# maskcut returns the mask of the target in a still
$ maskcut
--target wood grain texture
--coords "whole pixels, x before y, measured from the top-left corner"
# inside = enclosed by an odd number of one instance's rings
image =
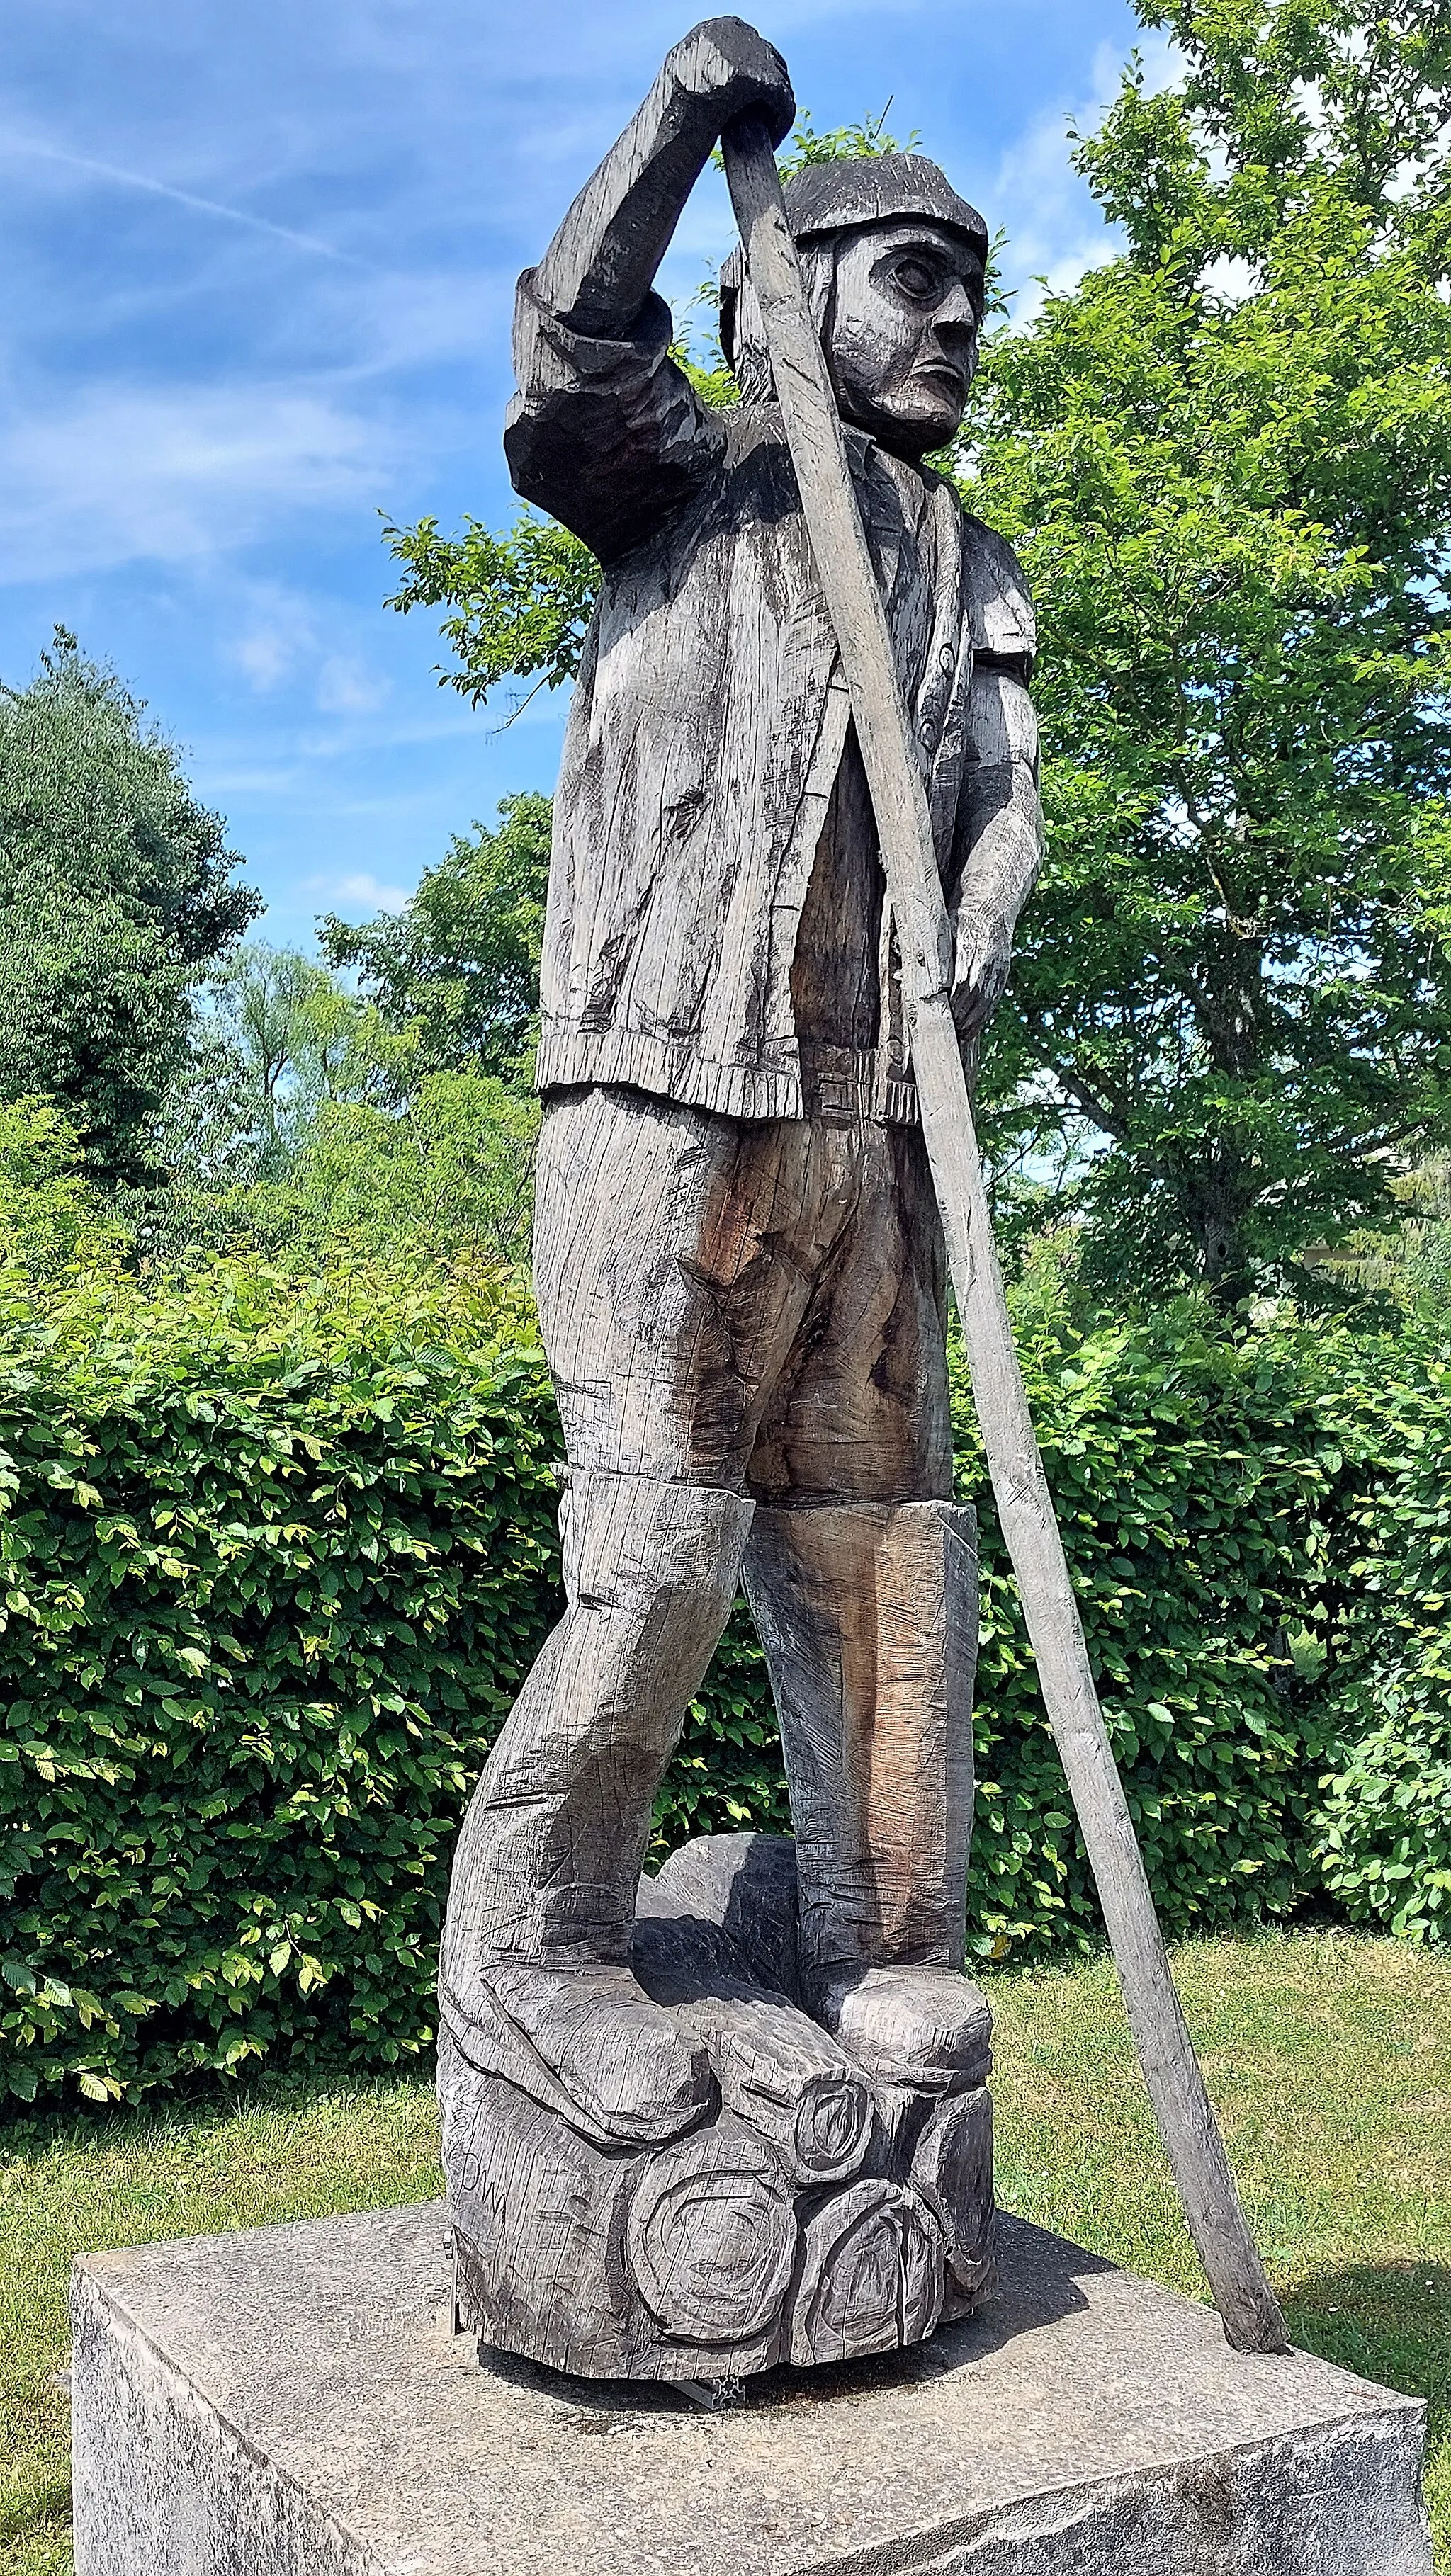
[[[1047,1705],[1097,1884],[1145,2077],[1198,2250],[1231,2341],[1248,2350],[1286,2350],[1288,2335],[1246,2221],[1173,1981],[1107,1733],[1021,1378],[996,1257],[952,1000],[955,948],[943,896],[930,807],[903,700],[878,581],[857,507],[837,407],[804,293],[766,129],[745,119],[725,139],[726,171],[764,321],[818,575],[837,631],[877,821],[899,942],[922,1116],[995,1497],[1017,1577]]]
[[[739,2347],[765,2335],[781,2310],[795,2265],[796,2226],[782,2166],[765,2141],[727,2109],[709,2130],[653,2157],[636,2181],[627,2228],[627,2250],[634,2278],[646,2306],[665,2334],[687,2343]]]
[[[744,111],[784,131],[792,102],[781,58],[739,19],[691,30],[519,289],[508,457],[517,487],[597,549],[602,587],[567,730],[544,939],[535,1286],[570,1462],[562,1525],[566,1604],[492,1753],[459,1839],[441,1962],[449,2177],[471,2296],[500,2339],[542,2358],[583,2351],[597,2370],[666,2374],[693,2339],[753,2369],[791,2342],[805,2269],[823,2348],[925,2332],[947,2293],[943,2229],[910,2185],[909,2160],[936,2098],[980,2082],[987,2063],[983,2002],[958,1975],[971,1799],[971,1689],[976,1610],[969,1517],[952,1509],[943,1248],[909,1063],[902,939],[882,901],[874,772],[849,690],[839,618],[818,580],[791,443],[767,381],[725,412],[704,404],[676,363],[654,271],[710,144]],[[929,164],[903,161],[876,216],[943,272],[938,313],[894,333],[912,300],[878,293],[855,218],[810,250],[816,323],[833,336],[877,609],[909,695],[951,963],[948,1006],[969,1038],[995,1001],[1038,850],[1031,608],[1010,548],[965,514],[887,384],[912,408],[953,350],[966,386],[984,228]],[[658,1905],[632,1935],[633,1896],[655,1791],[734,1596],[754,1511],[763,1524],[750,1575],[785,1736],[800,1857],[778,1953],[739,1886],[699,1936]],[[774,2322],[761,2282],[794,2284]]]
[[[929,1499],[923,1502],[757,1510],[743,1566],[746,1591],[768,1663],[790,1786],[798,1865],[800,1977],[814,2007],[835,1976],[883,1963],[958,1964],[962,1957],[967,1859],[972,1819],[972,1699],[977,1633],[976,1521],[969,1508]]]
[[[941,2315],[944,2295],[942,2239],[926,2207],[911,2190],[889,2181],[864,2181],[822,2203],[806,2221],[801,2277],[793,2306],[790,2357],[798,2368],[840,2362],[906,2346],[929,2334]]]
[[[702,2042],[725,2109],[737,2114],[774,2148],[795,2183],[811,2188],[852,2178],[863,2166],[873,2141],[876,2109],[861,2066],[821,2026],[780,1996],[708,1968],[691,1973],[677,1957],[666,1969],[657,1964],[647,1939],[634,1953],[637,1972],[650,1995]]]
[[[637,1894],[634,1951],[637,1956],[641,1940],[678,1925],[683,1939],[694,1944],[718,1932],[725,1944],[730,1971],[798,2003],[798,1882],[796,1844],[790,1836],[741,1832],[695,1836],[672,1851],[654,1878],[642,1878]]]
[[[993,2256],[992,2103],[986,2087],[980,2087],[942,2100],[931,2108],[918,2136],[910,2166],[912,2184],[942,2231],[946,2247],[948,2312],[958,2316],[971,2308],[990,2280]]]
[[[707,2112],[688,2133],[669,2142],[605,2141],[573,2113],[470,2061],[444,2030],[439,2062],[444,2154],[465,2324],[491,2345],[582,2376],[695,2380],[746,2377],[793,2359],[800,2367],[894,2348],[925,2336],[943,2313],[963,2314],[986,2283],[993,2214],[990,2122],[985,2091],[874,2080],[863,2063],[780,1992],[795,1953],[792,1844],[735,1835],[721,1853],[703,1839],[674,1856],[674,1890],[644,1882],[632,1956],[641,1987],[687,2046],[703,2049],[714,2090]]]

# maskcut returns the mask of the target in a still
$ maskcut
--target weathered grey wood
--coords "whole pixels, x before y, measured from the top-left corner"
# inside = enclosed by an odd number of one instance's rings
[[[911,2183],[943,2231],[948,2269],[948,2313],[959,2314],[977,2300],[992,2274],[994,2201],[991,2097],[984,2086],[943,2100],[931,2109],[917,2139],[910,2166]]]
[[[525,1683],[464,1822],[451,1889],[439,1991],[455,2099],[445,2156],[465,2269],[489,2315],[488,2269],[518,2272],[496,2292],[496,2331],[523,2351],[598,2350],[598,2369],[666,2373],[689,2306],[651,2315],[626,2260],[627,2324],[613,2263],[621,2162],[670,2187],[655,2230],[671,2246],[748,2238],[718,2163],[740,2121],[813,2229],[827,2302],[853,2315],[851,2282],[878,2237],[922,2250],[906,2166],[935,2099],[986,2072],[986,2014],[958,1964],[971,1791],[972,1551],[953,1505],[943,1247],[908,1059],[901,973],[885,904],[871,795],[748,280],[722,312],[740,363],[741,404],[706,406],[671,357],[672,320],[651,279],[708,147],[743,107],[783,128],[793,105],[781,59],[739,19],[694,28],[519,286],[508,456],[516,485],[597,550],[601,593],[566,732],[544,939],[535,1259],[537,1303],[570,1466],[562,1525],[567,1610]],[[1038,851],[1031,606],[1014,556],[922,462],[960,419],[982,310],[986,226],[932,163],[897,154],[800,174],[792,196],[841,395],[880,582],[922,746],[939,857],[958,923],[950,1004],[968,1042],[995,1002]],[[726,1920],[629,1919],[655,1789],[733,1598],[754,1511],[762,1527],[749,1574],[787,1747],[801,1900],[777,1930],[737,1892]],[[469,2135],[495,2119],[538,2127],[542,2201],[511,2149],[501,2218]],[[829,2208],[859,2177],[879,2188],[871,2227],[836,2252]],[[893,2291],[893,2332],[927,2331],[947,2276],[936,2257],[937,2295]],[[574,2214],[560,2261],[555,2186]],[[551,2327],[537,2309],[538,2276],[560,2308]]]
[[[648,1992],[703,2042],[726,2109],[741,2116],[776,2150],[796,2183],[809,2188],[850,2179],[862,2169],[874,2139],[875,2106],[861,2066],[816,2023],[786,2000],[703,1965],[693,1975],[679,1955],[665,1971],[652,1967],[648,1946],[635,1952],[637,1969]]]
[[[440,2083],[451,2214],[459,2263],[461,2319],[489,2344],[581,2376],[685,2378],[737,2375],[770,2367],[783,2355],[783,2306],[797,2254],[798,2229],[788,2178],[768,2145],[727,2114],[676,2146],[635,2154],[603,2150],[507,2082],[469,2069],[444,2037],[440,2045]]]
[[[982,2083],[990,2069],[991,2014],[983,1993],[955,1970],[910,1961],[857,1970],[823,1985],[819,2008],[825,2024],[872,2077],[885,2084],[904,2084],[935,2095]]]
[[[863,2181],[823,2202],[805,2224],[802,2268],[792,2304],[790,2358],[800,2368],[844,2361],[905,2346],[929,2334],[941,2313],[944,2294],[942,2237],[924,2204],[911,2190],[887,2181]]]
[[[656,1785],[731,1607],[752,1504],[729,1491],[593,1470],[572,1475],[561,1514],[567,1610],[533,1667],[471,1802],[455,1854],[438,1983],[442,2021],[474,2064],[518,2084],[602,2143],[664,2142],[704,2118],[712,2093],[703,2050],[644,1995],[627,1965],[635,1895]]]
[[[686,1918],[696,1927],[717,1926],[730,1946],[732,1964],[756,1983],[799,2002],[797,1975],[798,1890],[795,1840],[789,1836],[743,1833],[698,1835],[675,1849],[653,1879],[642,1879],[637,1896],[635,1940],[639,1942],[643,1918]]]
[[[942,1973],[962,1963],[973,1788],[971,1715],[977,1627],[976,1521],[972,1511],[941,1499],[798,1509],[757,1508],[744,1562],[745,1589],[766,1653],[786,1761],[797,1850],[800,1990],[809,2007],[835,2029],[842,2010],[861,2025],[851,2041],[874,2074],[922,2082],[969,2067],[981,2052],[985,2007],[963,1978]]]
[[[795,2266],[797,2231],[786,2173],[768,2144],[727,2109],[706,2131],[652,2157],[635,2183],[627,2230],[628,2257],[641,2296],[665,2334],[685,2343],[738,2348],[759,2342],[778,2318]]]
[[[652,2338],[625,2257],[625,2233],[640,2159],[603,2151],[502,2079],[480,2075],[459,2056],[445,2032],[438,2043],[444,2157],[460,2268],[461,2314],[489,2343],[583,2375],[632,2375]]]
[[[940,2313],[965,2314],[987,2276],[976,2256],[992,2228],[992,2175],[985,2093],[874,2086],[853,2054],[779,1993],[751,1982],[722,1927],[694,1915],[644,1911],[637,1925],[636,1971],[655,2008],[708,2063],[713,2099],[701,2123],[675,2142],[622,2144],[587,2134],[577,2113],[468,2060],[444,2029],[439,2042],[439,2089],[462,2322],[493,2346],[584,2376],[704,2380],[750,2376],[793,2356],[802,2363],[894,2348],[930,2332]],[[718,1855],[686,1845],[675,1874],[732,1912],[732,1887],[772,1886],[777,1896],[775,1939],[790,1950],[779,1901],[791,1851],[758,1854],[738,1835],[725,1871]]]
[[[1012,1340],[951,999],[954,959],[927,796],[905,715],[881,593],[855,501],[837,407],[785,215],[768,129],[744,118],[724,138],[727,175],[763,320],[819,576],[839,640],[875,810],[898,937],[922,1115],[995,1497],[1022,1596],[1048,1709],[1098,1889],[1145,2077],[1195,2241],[1231,2341],[1245,2350],[1286,2350],[1289,2338],[1245,2218],[1172,1977],[1106,1729]]]

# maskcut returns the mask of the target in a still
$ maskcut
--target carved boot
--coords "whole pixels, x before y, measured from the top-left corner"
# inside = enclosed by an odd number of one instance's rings
[[[753,1505],[729,1492],[596,1472],[572,1472],[560,1514],[567,1610],[537,1657],[482,1776],[463,1825],[454,1864],[440,1968],[440,2013],[461,2057],[478,2070],[502,2076],[601,2143],[662,2143],[703,2118],[714,2095],[703,2049],[639,1987],[627,1965],[637,1886],[657,1787],[733,1603]]]
[[[797,1848],[802,1999],[871,2074],[884,2081],[944,2092],[983,2080],[991,2021],[984,1998],[962,1977],[966,1876],[973,1798],[971,1711],[977,1640],[976,1519],[970,1508],[931,1501],[757,1510],[745,1562],[745,1585],[767,1658],[783,1740]]]

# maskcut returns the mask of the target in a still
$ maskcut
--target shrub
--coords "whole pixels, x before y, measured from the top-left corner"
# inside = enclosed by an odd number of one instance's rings
[[[1315,1838],[1322,1884],[1351,1918],[1414,1940],[1444,1938],[1451,1930],[1451,1471],[1451,1413],[1447,1361],[1430,1353],[1418,1362],[1412,1356],[1382,1394],[1384,1458],[1382,1473],[1360,1498],[1351,1520],[1361,1547],[1349,1570],[1345,1645],[1328,1714],[1335,1732],[1334,1761],[1325,1775]]]
[[[1325,1725],[1314,1673],[1335,1631],[1338,1554],[1348,1504],[1374,1460],[1374,1432],[1345,1413],[1349,1339],[1281,1325],[1234,1340],[1209,1334],[1187,1304],[1140,1324],[1081,1337],[1020,1315],[1018,1336],[1033,1410],[1111,1739],[1165,1930],[1172,1937],[1291,1914],[1312,1884],[1311,1821]],[[980,1448],[960,1352],[955,1370],[961,1484],[977,1496],[982,1520],[983,1598],[978,1693],[979,1803],[969,1890],[970,1933],[980,1953],[1030,1957],[1065,1939],[1081,1947],[1102,1936],[1098,1908],[1046,1719],[1006,1548],[986,1495]]]
[[[428,2048],[436,1951],[456,1823],[490,1741],[558,1605],[555,1406],[526,1306],[488,1274],[418,1285],[376,1268],[302,1287],[253,1264],[219,1262],[179,1284],[84,1278],[39,1291],[13,1272],[0,1282],[0,1677],[9,1711],[0,1725],[0,2087],[27,2100],[74,2083],[95,2100],[299,2056],[388,2065]],[[1288,1329],[1215,1343],[1187,1312],[1078,1340],[1053,1318],[1023,1326],[1030,1385],[1108,1716],[1165,1925],[1172,1933],[1286,1915],[1315,1881],[1313,1806],[1329,1740],[1308,1670],[1338,1633],[1337,1550],[1350,1505],[1376,1467],[1375,1436],[1339,1345]],[[984,1584],[970,1934],[979,1953],[1026,1956],[1098,1938],[1098,1918],[977,1454],[959,1365],[963,1482],[982,1508]],[[761,1652],[739,1610],[687,1726],[657,1810],[656,1857],[689,1832],[789,1822]]]
[[[7,1712],[0,1730],[0,1901],[6,1902],[0,2053],[9,2090],[25,2100],[71,2076],[91,2098],[175,2083],[194,2070],[331,2050],[383,2065],[425,2047],[448,1855],[464,1796],[554,1608],[553,1400],[537,1348],[498,1346],[501,1327],[518,1343],[519,1315],[489,1282],[420,1296],[379,1275],[299,1294],[270,1273],[221,1264],[171,1294],[94,1281],[52,1300],[47,1316],[11,1286],[0,1387],[7,1511],[0,1533],[6,1611],[0,1658]]]

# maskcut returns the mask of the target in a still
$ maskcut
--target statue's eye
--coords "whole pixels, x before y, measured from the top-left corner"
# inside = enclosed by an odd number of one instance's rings
[[[935,271],[924,262],[916,259],[906,259],[897,264],[894,272],[897,284],[913,299],[926,300],[935,297],[938,282]]]

